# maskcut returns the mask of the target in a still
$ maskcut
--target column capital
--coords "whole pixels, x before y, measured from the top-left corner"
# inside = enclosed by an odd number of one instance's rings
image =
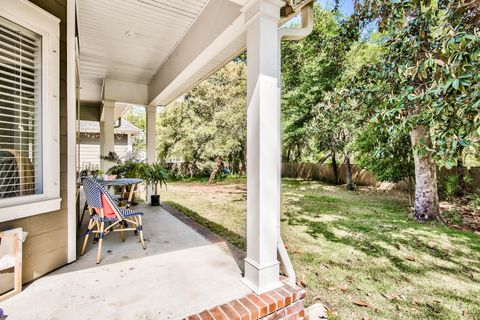
[[[102,100],[102,106],[101,110],[100,121],[105,121],[105,118],[110,116],[111,115],[112,120],[114,116],[115,105],[116,101],[103,99],[105,100]]]
[[[102,100],[102,106],[105,108],[114,108],[115,106],[116,101],[112,100],[111,100],[106,99]]]
[[[157,110],[157,105],[146,105],[145,108],[147,113],[156,112]]]
[[[280,8],[286,5],[285,1],[279,0],[250,0],[242,7],[242,12],[244,12],[245,18],[245,22],[247,25],[257,18],[262,17],[269,19],[276,22],[280,21]]]

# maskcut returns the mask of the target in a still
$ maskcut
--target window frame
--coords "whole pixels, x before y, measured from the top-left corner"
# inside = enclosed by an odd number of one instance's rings
[[[60,62],[59,48],[60,32],[59,25],[61,20],[26,0],[1,0],[0,5],[0,15],[9,20],[42,36],[41,54],[42,58],[41,65],[41,108],[42,174],[42,193],[24,196],[0,199],[0,222],[7,221],[43,213],[59,210],[61,206],[60,189],[60,151],[59,108],[60,74],[59,70]]]

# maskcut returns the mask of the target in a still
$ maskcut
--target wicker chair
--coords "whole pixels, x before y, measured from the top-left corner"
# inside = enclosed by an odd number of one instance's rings
[[[32,194],[35,193],[34,168],[29,158],[25,156],[23,156],[21,151],[10,149],[0,149],[0,199],[5,198],[21,196]]]
[[[114,200],[104,187],[99,184],[93,179],[88,177],[83,177],[82,182],[90,215],[90,219],[88,225],[81,253],[83,255],[87,246],[89,235],[92,233],[98,236],[97,264],[100,263],[103,238],[110,232],[120,232],[120,237],[124,242],[124,231],[137,231],[141,241],[142,247],[145,251],[146,248],[143,236],[143,232],[142,219],[143,213],[136,211],[118,207]],[[130,228],[124,226],[128,223],[135,226]],[[112,223],[107,227],[105,227],[105,222]]]

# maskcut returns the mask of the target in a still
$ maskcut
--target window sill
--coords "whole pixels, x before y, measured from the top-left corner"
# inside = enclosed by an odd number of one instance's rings
[[[4,222],[18,219],[36,215],[50,212],[59,210],[61,206],[61,198],[54,198],[56,199],[41,200],[29,203],[12,205],[13,206],[4,207],[0,208],[0,222]]]

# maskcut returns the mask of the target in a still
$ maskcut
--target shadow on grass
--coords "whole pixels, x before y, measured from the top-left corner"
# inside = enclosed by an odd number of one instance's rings
[[[293,206],[288,205],[283,220],[293,226],[305,226],[305,233],[315,239],[323,237],[328,241],[353,247],[371,257],[388,259],[396,269],[402,272],[413,274],[424,274],[431,271],[448,273],[464,279],[478,283],[480,279],[474,275],[480,273],[480,237],[470,232],[458,231],[436,223],[419,223],[408,216],[408,206],[403,202],[382,198],[380,194],[368,199],[361,193],[344,191],[339,188],[333,193],[326,193],[320,189],[301,189],[302,185],[309,185],[302,181],[284,181],[284,185],[298,195],[297,199],[287,199]],[[399,250],[404,249],[407,253],[422,255],[417,264],[405,259],[405,253]],[[451,243],[451,249],[447,250],[438,246],[437,241],[442,241],[439,237],[449,237],[445,240]],[[467,265],[462,259],[466,253],[463,249],[469,249],[470,261]],[[424,259],[426,255],[449,263],[441,263],[437,260]],[[288,209],[295,206],[302,211]],[[336,218],[322,221],[327,216]]]
[[[229,242],[238,248],[244,251],[246,250],[246,239],[243,237],[219,224],[208,219],[207,219],[196,212],[173,201],[164,201],[164,203],[179,211],[185,215],[189,217],[204,227],[209,229],[213,232]]]

